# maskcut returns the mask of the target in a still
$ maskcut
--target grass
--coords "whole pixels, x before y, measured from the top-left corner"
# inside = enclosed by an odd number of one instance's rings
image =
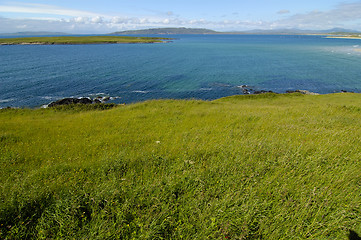
[[[36,37],[14,38],[0,38],[0,45],[8,45],[31,44],[39,44],[43,45],[62,44],[106,44],[127,43],[159,43],[165,40],[171,40],[166,38],[144,37],[140,37],[118,36],[90,36],[78,37],[62,36],[60,37]]]
[[[269,94],[228,97],[213,101],[183,100],[155,100],[125,106],[96,108],[76,106],[51,109],[0,109],[0,239],[206,239],[345,239],[349,229],[361,233],[361,160],[361,99],[358,94],[347,93],[313,96],[296,94]]]

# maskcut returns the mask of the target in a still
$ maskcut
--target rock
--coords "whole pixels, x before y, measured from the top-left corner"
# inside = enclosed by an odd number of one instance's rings
[[[51,103],[47,106],[50,107],[59,106],[61,105],[78,104],[92,104],[93,102],[94,101],[89,98],[65,98]]]
[[[341,93],[355,93],[353,91],[341,90]]]
[[[248,89],[244,88],[242,90],[243,94],[250,94],[250,91]]]
[[[104,103],[112,99],[110,98],[112,97],[106,96],[108,97],[97,96],[93,101],[96,103]]]
[[[241,86],[236,86],[241,89],[242,93],[246,95],[249,94],[251,94],[252,89],[248,89],[250,88],[246,85],[239,85]]]
[[[275,93],[272,91],[258,90],[260,91],[254,91],[254,94],[258,94],[269,93]]]
[[[77,100],[79,101],[75,101],[75,103],[86,104],[92,104],[93,102],[94,101],[89,98],[81,98],[79,99]]]
[[[285,92],[288,93],[299,93],[307,95],[320,95],[317,93],[311,92],[307,90],[289,90]]]
[[[88,97],[76,98],[66,98],[58,100],[59,101],[52,102],[49,104],[44,106],[44,108],[47,107],[51,107],[63,105],[76,104],[95,104],[104,103],[110,100],[118,99],[121,97],[113,97],[105,96],[107,97],[97,96],[96,98],[92,99]]]

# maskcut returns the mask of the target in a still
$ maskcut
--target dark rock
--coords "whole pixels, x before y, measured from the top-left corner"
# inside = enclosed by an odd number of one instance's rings
[[[257,91],[254,91],[254,94],[258,94],[269,93],[273,93],[273,91],[270,91],[261,90]]]
[[[105,102],[110,100],[110,99],[109,95],[108,97],[104,97],[102,98],[102,102]]]
[[[74,103],[87,104],[91,104],[94,102],[89,98],[80,98],[80,100],[79,98],[77,102]]]
[[[93,101],[96,103],[104,103],[112,99],[110,98],[112,97],[106,96],[108,97],[97,96]]]
[[[251,94],[251,93],[253,90],[251,88],[250,89],[248,85],[239,85],[241,86],[237,86],[237,88],[240,88],[243,94],[248,95],[246,94]]]
[[[289,90],[285,92],[288,93],[299,93],[307,95],[320,95],[317,93],[311,92],[307,90]]]
[[[44,107],[51,107],[64,105],[75,104],[95,104],[104,103],[110,100],[112,100],[120,98],[121,97],[113,97],[105,96],[107,97],[100,96],[95,97],[97,98],[92,99],[88,97],[76,98],[66,98],[58,100],[59,101],[52,102]]]
[[[91,104],[94,102],[89,98],[65,98],[51,103],[47,106],[50,107],[59,106],[61,105],[78,104]]]
[[[242,90],[243,94],[250,94],[250,91],[248,89],[244,88]]]

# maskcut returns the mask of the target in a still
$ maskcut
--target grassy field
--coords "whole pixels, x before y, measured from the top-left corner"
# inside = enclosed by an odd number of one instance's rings
[[[160,43],[166,40],[171,40],[164,38],[142,37],[115,36],[90,36],[78,37],[62,36],[60,37],[36,37],[14,38],[0,38],[0,45],[9,45],[32,44],[48,45],[57,44],[105,44],[126,43]]]
[[[0,109],[0,239],[346,239],[349,229],[361,233],[361,98],[359,94],[346,93],[314,96],[295,94],[270,94],[235,96],[212,101],[186,100],[156,100],[106,109],[76,106],[48,109]]]

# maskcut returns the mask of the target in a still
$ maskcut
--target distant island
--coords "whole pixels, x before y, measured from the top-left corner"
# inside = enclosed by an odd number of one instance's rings
[[[242,31],[231,31],[225,32],[215,31],[210,29],[200,28],[186,28],[183,27],[179,28],[152,28],[148,29],[136,30],[121,31],[110,33],[110,35],[135,35],[168,34],[236,34],[234,35],[241,34],[268,35],[307,35],[311,34],[320,35],[341,35],[348,34],[350,35],[359,34],[359,32],[352,30],[340,28],[336,28],[325,30],[312,30],[290,29],[274,29],[268,30],[262,29],[258,29]]]
[[[355,34],[357,33],[352,34],[344,33],[338,33],[340,34],[336,34],[332,35],[326,37],[329,38],[335,38],[350,39],[361,39],[361,34]]]
[[[68,36],[62,36],[60,37],[35,37],[13,38],[0,38],[0,45],[61,45],[84,44],[102,44],[137,43],[159,43],[166,42],[172,39],[167,38],[149,37],[140,37],[118,36],[84,36],[80,37]]]
[[[154,28],[135,30],[119,31],[111,33],[96,35],[105,37],[117,35],[161,35],[184,34],[222,34],[241,35],[245,34],[250,35],[333,35],[337,36],[358,37],[361,35],[361,32],[349,29],[339,28],[335,28],[324,30],[304,30],[295,28],[289,29],[258,29],[238,31],[217,31],[209,29],[203,28],[195,28],[176,27],[172,28]],[[71,36],[75,34],[59,32],[16,32],[14,33],[0,33],[0,39],[2,35],[8,37],[10,36],[19,37],[48,37]],[[83,35],[84,37],[87,35]]]
[[[57,36],[72,35],[72,34],[61,32],[56,32],[38,31],[25,31],[27,32],[23,32],[5,33],[0,33],[0,37],[3,36],[17,36],[21,37],[28,36]]]
[[[200,28],[150,28],[152,29],[134,30],[125,31],[115,32],[111,34],[118,35],[127,35],[146,34],[214,34],[221,33],[216,31],[208,29]]]

